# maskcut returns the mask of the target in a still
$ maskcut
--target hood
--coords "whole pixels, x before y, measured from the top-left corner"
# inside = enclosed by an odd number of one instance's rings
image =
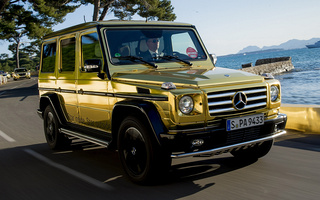
[[[130,82],[138,84],[153,84],[160,85],[165,82],[170,82],[174,83],[178,87],[206,87],[215,85],[216,86],[235,84],[256,83],[263,82],[264,78],[256,75],[238,70],[229,69],[217,67],[212,68],[196,67],[191,68],[186,68],[175,70],[149,70],[145,71],[125,72],[117,73],[112,76],[112,80],[120,82]]]

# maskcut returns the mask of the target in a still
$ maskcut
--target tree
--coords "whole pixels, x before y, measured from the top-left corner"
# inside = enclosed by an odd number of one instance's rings
[[[9,1],[10,0],[0,0],[0,14],[2,12]]]
[[[108,11],[114,12],[114,15],[120,19],[126,19],[131,20],[132,16],[136,14],[140,15],[142,17],[147,19],[145,20],[159,20],[172,21],[177,18],[173,12],[173,8],[170,0],[81,0],[81,3],[85,5],[90,4],[94,5],[93,17],[93,21],[102,21],[105,17]]]
[[[141,0],[142,3],[138,6],[138,9],[137,14],[146,19],[146,21],[151,20],[156,20],[170,21],[174,21],[176,18],[175,14],[173,13],[173,9],[174,9],[171,4],[171,1],[167,0]]]
[[[94,5],[93,16],[92,21],[102,21],[105,17],[109,9],[116,0],[80,0],[81,4],[86,5],[90,4]],[[99,15],[100,13],[100,17]]]
[[[21,44],[21,38],[26,37],[30,40],[35,40],[40,39],[46,34],[52,32],[52,28],[55,24],[63,22],[65,15],[73,11],[80,6],[80,4],[76,4],[77,0],[9,0],[5,5],[3,9],[0,14],[0,39],[8,41],[15,44],[16,65],[19,69],[19,51]]]

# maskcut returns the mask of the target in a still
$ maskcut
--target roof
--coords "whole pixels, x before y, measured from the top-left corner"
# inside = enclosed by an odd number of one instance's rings
[[[113,20],[110,20],[106,21],[101,21],[89,22],[80,24],[70,27],[51,33],[45,36],[44,39],[47,39],[53,37],[62,35],[81,30],[92,28],[99,26],[109,26],[113,27],[118,26],[184,26],[189,27],[193,25],[190,25],[192,24],[167,21],[137,21],[131,20],[133,21]]]

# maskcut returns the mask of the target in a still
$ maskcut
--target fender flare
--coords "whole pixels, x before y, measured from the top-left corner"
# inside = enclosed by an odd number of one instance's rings
[[[167,129],[163,123],[159,114],[154,104],[150,103],[151,102],[139,101],[122,101],[115,104],[112,113],[112,131],[114,138],[118,131],[118,127],[119,129],[121,121],[128,115],[124,116],[122,111],[124,110],[128,111],[130,109],[135,111],[135,115],[137,111],[138,112],[144,116],[147,120],[147,122],[151,128],[156,140],[157,140],[158,144],[161,145],[161,139],[160,134],[167,133]],[[118,120],[119,118],[122,119],[122,120]]]
[[[47,94],[43,94],[40,98],[39,105],[39,110],[37,111],[40,111],[43,118],[43,113],[48,105],[51,105],[55,113],[58,118],[58,120],[61,125],[66,124],[66,122],[67,122],[65,113],[62,108],[60,103],[59,96],[55,93],[45,93]]]

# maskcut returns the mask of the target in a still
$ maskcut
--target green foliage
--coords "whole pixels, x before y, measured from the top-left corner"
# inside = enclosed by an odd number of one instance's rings
[[[30,56],[28,53],[20,52],[20,67],[27,68],[28,70],[35,71],[37,67],[39,64],[40,57],[36,56]],[[1,54],[0,57],[0,70],[2,70],[6,72],[12,72],[16,67],[16,58],[14,55],[12,58],[8,58],[8,57],[7,53],[6,56],[2,56],[5,54]]]
[[[170,0],[79,0],[84,5],[93,4],[94,6],[93,17],[93,21],[102,21],[107,13],[108,12],[113,12],[114,16],[122,20],[131,20],[133,15],[137,14],[144,18],[147,20],[154,20],[173,21],[176,19],[176,15],[173,12],[173,8]],[[100,17],[96,16],[100,13]]]
[[[64,21],[64,18],[68,13],[73,11],[81,5],[75,0],[10,0],[4,7],[0,14],[0,40],[6,40],[12,43],[9,47],[10,50],[15,53],[18,58],[16,62],[18,68],[19,66],[19,54],[20,46],[25,47],[24,51],[29,51],[29,53],[39,52],[39,46],[33,42],[39,43],[37,42],[45,35],[51,32],[53,26]],[[32,42],[28,47],[21,43],[21,38],[26,37]]]
[[[114,15],[120,19],[124,20],[125,19],[131,20],[129,19],[131,19],[133,15],[137,14],[142,17],[146,19],[146,21],[151,20],[173,21],[176,19],[176,15],[173,12],[174,8],[172,7],[171,2],[170,0],[118,0],[113,3],[114,8],[113,9]]]

